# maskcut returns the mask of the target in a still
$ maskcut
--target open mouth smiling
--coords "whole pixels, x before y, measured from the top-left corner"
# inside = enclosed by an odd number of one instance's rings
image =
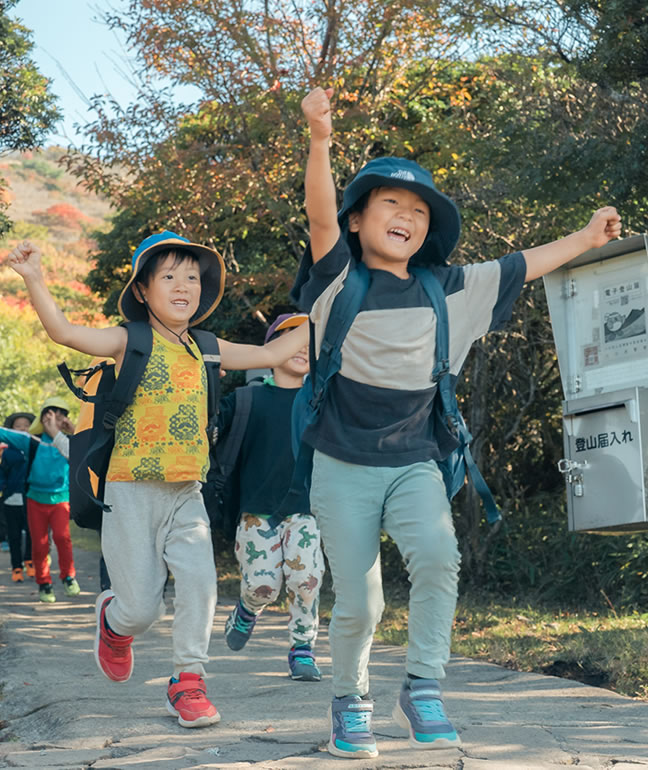
[[[390,239],[405,243],[411,238],[409,231],[403,228],[390,228],[387,232],[387,234]]]

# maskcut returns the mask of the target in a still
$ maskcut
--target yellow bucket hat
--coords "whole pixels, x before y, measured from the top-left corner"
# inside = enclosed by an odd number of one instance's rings
[[[38,435],[44,433],[44,428],[40,417],[48,408],[55,408],[65,410],[68,414],[70,410],[69,403],[60,397],[54,396],[45,400],[45,401],[41,407],[39,414],[39,418],[32,423],[29,431],[31,434]]]

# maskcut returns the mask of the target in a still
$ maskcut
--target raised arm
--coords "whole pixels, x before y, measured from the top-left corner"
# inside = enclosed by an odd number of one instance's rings
[[[120,361],[127,341],[127,331],[122,327],[113,327],[102,329],[95,329],[70,323],[57,305],[47,287],[41,269],[41,251],[33,244],[26,240],[11,251],[8,258],[9,265],[23,278],[34,307],[46,332],[54,342],[94,356],[111,357]]]
[[[605,245],[609,240],[619,237],[621,233],[621,218],[614,207],[609,206],[597,210],[586,227],[559,240],[523,251],[527,266],[526,277],[527,282],[546,274],[568,262],[587,250]]]
[[[234,343],[219,339],[219,345],[221,356],[221,364],[224,369],[230,370],[243,370],[261,368],[272,368],[281,364],[289,359],[303,348],[308,346],[309,338],[309,323],[303,323],[293,330],[285,333],[265,344],[260,346]]]
[[[336,193],[330,165],[329,143],[332,130],[330,98],[334,90],[317,87],[302,100],[301,107],[310,129],[311,137],[305,179],[306,210],[309,222],[311,248],[313,261],[318,261],[332,249],[338,239],[340,231],[337,220]]]

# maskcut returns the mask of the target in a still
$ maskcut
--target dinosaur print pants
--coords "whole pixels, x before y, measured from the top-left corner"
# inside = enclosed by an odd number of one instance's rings
[[[318,527],[313,516],[305,514],[295,514],[287,518],[274,530],[269,526],[266,519],[243,512],[237,529],[235,551],[242,575],[241,586],[241,601],[248,610],[257,614],[278,598],[283,580],[285,583],[290,616],[288,626],[292,645],[315,644],[319,621],[318,611],[321,582],[324,571],[324,563]]]

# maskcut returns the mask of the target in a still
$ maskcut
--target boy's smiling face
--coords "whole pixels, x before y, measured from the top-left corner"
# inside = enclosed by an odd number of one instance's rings
[[[407,267],[408,260],[423,246],[430,224],[430,213],[428,204],[416,193],[405,188],[395,187],[380,187],[372,190],[366,206],[363,211],[349,213],[349,230],[358,234],[362,250],[363,261],[369,268],[386,270],[402,277],[408,276]]]
[[[175,331],[184,331],[198,308],[201,294],[201,283],[199,261],[190,257],[178,262],[171,254],[160,261],[150,276],[147,284],[137,283],[136,297],[140,293],[152,311],[166,326]],[[151,324],[156,328],[155,318],[150,318]]]

